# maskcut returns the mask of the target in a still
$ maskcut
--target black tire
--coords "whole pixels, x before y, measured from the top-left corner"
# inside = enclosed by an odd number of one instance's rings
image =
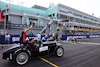
[[[23,65],[27,63],[29,59],[29,54],[26,52],[24,51],[20,51],[18,52],[14,55],[14,59],[15,63],[19,65]]]
[[[63,47],[59,47],[57,48],[55,53],[57,57],[62,57],[64,53],[64,51]]]

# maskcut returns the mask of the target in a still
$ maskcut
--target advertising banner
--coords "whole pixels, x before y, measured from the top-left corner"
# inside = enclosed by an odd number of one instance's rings
[[[100,35],[62,35],[61,41],[62,40],[67,40],[67,42],[70,38],[74,38],[83,39],[84,37],[89,38],[99,38],[100,36]],[[10,39],[9,43],[11,44],[15,43],[19,43],[20,35],[10,35]],[[30,39],[28,38],[32,38],[36,40],[37,40],[37,36],[33,35],[27,35],[26,37],[26,41]],[[5,44],[5,35],[2,35],[0,40],[0,44]],[[45,37],[44,36],[46,35],[41,35],[41,39],[44,43],[45,40]],[[51,36],[50,34],[49,39],[52,39],[52,35]]]
[[[100,36],[100,35],[90,35],[89,38],[99,38]]]
[[[1,21],[1,7],[0,9],[0,23]]]

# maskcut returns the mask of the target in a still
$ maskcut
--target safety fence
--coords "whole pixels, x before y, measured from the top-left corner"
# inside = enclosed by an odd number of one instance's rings
[[[68,40],[73,37],[74,38],[83,39],[84,37],[89,39],[90,38],[100,38],[100,35],[62,35],[61,41],[62,40]],[[15,43],[19,43],[20,35],[10,35],[10,38],[9,43],[11,44]],[[5,35],[1,35],[0,42],[0,44],[5,44]],[[28,39],[31,38],[37,39],[37,36],[33,35],[27,35],[26,38],[26,40],[30,40]],[[44,36],[46,35],[41,35],[41,38],[44,42],[45,38]],[[52,36],[51,34],[49,38],[52,38]]]

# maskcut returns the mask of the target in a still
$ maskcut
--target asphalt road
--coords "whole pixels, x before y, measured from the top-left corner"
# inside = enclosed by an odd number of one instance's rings
[[[100,38],[95,38],[91,39],[79,40],[81,42],[87,42],[96,43],[100,43]]]
[[[91,44],[85,44],[77,43],[79,44],[71,43],[64,42],[62,43],[64,48],[64,53],[63,57],[56,57],[55,55],[51,54],[52,55],[47,55],[41,56],[41,58],[37,57],[30,59],[28,63],[22,66],[16,65],[14,62],[5,60],[2,59],[2,53],[8,48],[10,47],[5,46],[4,49],[1,49],[0,47],[0,67],[53,67],[54,64],[55,66],[55,67],[59,66],[57,67],[100,67],[100,47],[99,45]],[[100,40],[99,38],[97,39],[93,39],[82,41],[80,42],[87,42],[98,43],[96,42],[100,43],[99,40]],[[48,61],[49,62],[46,62],[43,60],[44,59]],[[42,57],[43,59],[41,59]]]

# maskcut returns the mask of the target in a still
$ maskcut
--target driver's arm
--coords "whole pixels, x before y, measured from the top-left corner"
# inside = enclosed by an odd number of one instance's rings
[[[34,46],[36,46],[36,43],[34,43]]]

